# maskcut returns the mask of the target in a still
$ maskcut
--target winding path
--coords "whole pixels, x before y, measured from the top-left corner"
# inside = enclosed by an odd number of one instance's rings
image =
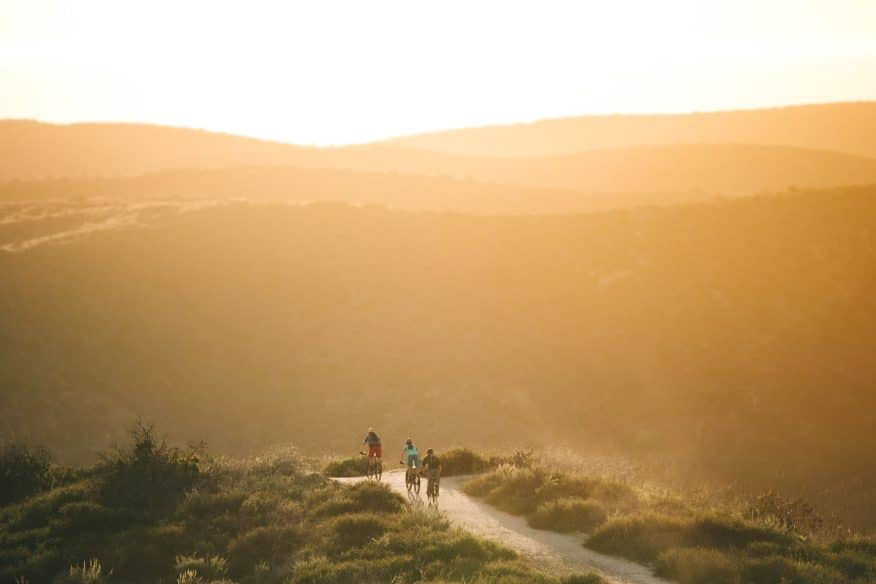
[[[612,584],[668,584],[667,580],[654,576],[649,568],[621,558],[605,555],[583,547],[587,536],[563,534],[535,529],[529,526],[524,518],[508,514],[466,495],[460,488],[466,477],[442,478],[439,506],[452,523],[472,533],[497,542],[513,549],[550,573],[561,575],[585,571],[597,573]],[[383,482],[395,491],[407,497],[404,481],[404,472],[392,471],[383,474]],[[351,484],[362,481],[364,477],[335,479],[341,482]],[[422,504],[425,499],[425,483],[420,498],[413,498],[412,504]]]

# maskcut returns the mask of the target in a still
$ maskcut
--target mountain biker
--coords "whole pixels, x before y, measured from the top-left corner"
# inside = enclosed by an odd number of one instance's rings
[[[376,459],[378,463],[382,463],[382,452],[381,439],[375,432],[373,427],[369,427],[367,435],[363,441],[362,446],[368,445],[368,459],[370,464],[372,457]]]
[[[440,477],[441,465],[440,459],[435,455],[433,449],[429,448],[426,455],[421,462],[421,468],[428,480],[437,479]]]
[[[410,437],[409,437],[403,447],[401,458],[401,462],[407,465],[408,468],[416,468],[420,466],[420,459],[419,452],[417,448]]]

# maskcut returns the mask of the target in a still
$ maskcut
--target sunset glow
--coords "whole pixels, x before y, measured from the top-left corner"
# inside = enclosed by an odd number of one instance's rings
[[[632,112],[681,112],[876,98],[876,3],[863,0],[755,2],[650,1],[525,3],[521,2],[369,2],[259,3],[2,0],[0,8],[0,117],[64,122],[111,120],[190,126],[299,143],[354,143],[419,131],[593,113]]]

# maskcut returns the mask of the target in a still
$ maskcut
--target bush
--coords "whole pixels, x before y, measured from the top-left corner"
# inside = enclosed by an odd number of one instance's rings
[[[47,526],[51,518],[56,516],[59,509],[64,505],[71,502],[88,500],[92,496],[95,486],[90,480],[77,483],[45,492],[30,498],[9,509],[11,517],[5,528],[11,532],[28,530]]]
[[[485,497],[507,480],[506,474],[510,473],[510,469],[502,468],[480,477],[475,478],[466,482],[463,486],[463,491],[470,496],[482,498]]]
[[[0,491],[0,506],[4,506],[24,499],[48,488],[51,484],[50,466],[51,462],[51,456],[48,450],[42,447],[29,447],[23,444],[9,443],[0,447],[0,483],[3,487]]]
[[[367,512],[378,513],[398,513],[406,506],[403,498],[392,491],[387,485],[370,482],[363,482],[346,489],[338,489],[325,501],[317,505],[312,512],[313,517],[330,517],[353,513]]]
[[[548,502],[540,505],[537,510],[527,516],[527,521],[532,527],[560,532],[589,532],[603,523],[606,519],[606,513],[602,506],[594,500],[571,497]]]
[[[442,476],[453,476],[480,473],[495,467],[495,463],[468,449],[460,448],[449,450],[440,456],[442,467]]]
[[[223,579],[228,573],[227,562],[221,557],[217,556],[203,557],[199,557],[195,555],[189,556],[184,555],[176,557],[176,569],[178,576],[188,573],[190,579],[195,578],[208,582]]]
[[[504,466],[492,473],[476,479],[466,484],[464,488],[468,494],[485,498],[487,502],[505,511],[515,514],[537,514],[540,506],[568,498],[593,499],[604,507],[616,509],[633,507],[637,505],[637,497],[630,487],[617,482],[599,478],[572,476],[561,473],[553,473],[540,469],[522,469]]]
[[[689,525],[689,530],[686,536],[686,544],[692,547],[699,546],[722,549],[742,549],[756,542],[767,542],[786,547],[792,544],[793,538],[786,533],[773,528],[765,527],[735,518],[721,515],[702,515],[695,518]]]
[[[678,518],[648,513],[612,519],[596,530],[587,545],[595,550],[617,555],[644,562],[653,562],[660,553],[673,548],[684,547],[705,547],[723,550],[743,550],[757,542],[765,542],[777,545],[781,550],[791,544],[792,540],[787,534],[775,530],[754,525],[735,518],[708,515],[691,518]]]
[[[560,584],[606,584],[604,579],[595,574],[573,574],[575,575],[566,576],[560,579]]]
[[[349,458],[331,461],[323,468],[323,474],[329,477],[357,477],[367,475],[367,459],[361,455]]]
[[[105,457],[102,470],[103,478],[100,495],[103,504],[114,509],[129,509],[148,518],[155,519],[167,516],[195,485],[199,474],[196,454],[192,452],[184,455],[178,449],[169,447],[164,441],[158,441],[152,427],[139,423],[131,432],[132,444],[126,449],[120,449],[112,457]]]
[[[661,553],[657,560],[655,571],[657,575],[672,579],[682,584],[738,584],[740,577],[740,567],[735,560],[719,551],[701,548],[674,549]]]
[[[245,533],[232,540],[228,546],[228,551],[230,574],[237,579],[253,573],[257,565],[261,562],[273,565],[288,557],[291,553],[301,547],[305,538],[300,528],[293,525],[282,526],[278,525],[259,527]]]
[[[389,529],[389,525],[382,517],[371,514],[355,514],[336,518],[331,526],[331,542],[336,549],[342,551],[354,547],[364,546],[382,535]]]
[[[646,563],[654,562],[661,553],[672,548],[684,546],[689,525],[685,520],[658,515],[645,514],[641,515],[613,518],[595,530],[586,545],[591,548],[600,552],[624,557]]]
[[[57,517],[51,520],[50,525],[52,534],[56,536],[82,537],[87,534],[94,534],[111,533],[126,523],[125,518],[117,512],[90,501],[79,501],[65,504],[59,509]]]
[[[845,583],[849,581],[835,570],[809,563],[798,562],[784,557],[775,556],[767,558],[746,560],[742,573],[744,582],[759,584],[788,582],[794,584],[836,584]]]

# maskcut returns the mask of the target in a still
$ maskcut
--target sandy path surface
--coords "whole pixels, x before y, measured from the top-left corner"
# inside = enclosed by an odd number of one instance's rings
[[[667,584],[668,581],[654,576],[649,568],[623,559],[598,553],[581,546],[586,538],[580,535],[570,535],[535,529],[527,525],[525,519],[502,512],[465,494],[460,488],[466,477],[442,478],[439,507],[452,523],[475,534],[502,544],[515,550],[548,572],[558,575],[580,572],[596,572],[610,583],[625,584]],[[407,498],[403,471],[392,471],[383,474],[383,482]],[[412,504],[421,505],[425,502],[425,480],[419,497],[410,497]],[[336,479],[340,482],[351,484],[365,479],[357,477]]]

